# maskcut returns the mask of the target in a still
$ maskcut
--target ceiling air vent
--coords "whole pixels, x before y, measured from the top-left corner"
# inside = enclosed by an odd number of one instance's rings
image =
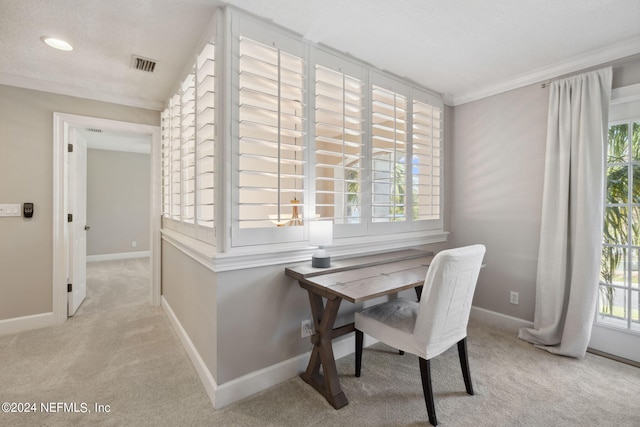
[[[140,57],[132,54],[132,58],[131,67],[134,69],[143,71],[153,73],[157,62],[153,60],[146,58]]]

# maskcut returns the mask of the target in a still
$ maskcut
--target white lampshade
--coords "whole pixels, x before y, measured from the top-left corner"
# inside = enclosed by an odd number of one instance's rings
[[[333,221],[309,221],[309,241],[310,245],[322,247],[331,245],[333,242]]]
[[[333,243],[333,221],[309,221],[309,243],[313,246],[318,246],[318,250],[312,255],[312,267],[319,268],[326,268],[330,267],[330,254],[323,248]]]

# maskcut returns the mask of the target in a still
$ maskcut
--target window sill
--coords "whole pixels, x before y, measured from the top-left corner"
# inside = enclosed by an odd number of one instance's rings
[[[216,252],[216,247],[169,229],[162,229],[162,235],[163,239],[184,253],[214,272],[220,272],[275,265],[288,264],[310,260],[311,256],[316,249],[306,243],[264,245],[231,249],[227,252]],[[345,258],[384,252],[429,244],[439,243],[447,241],[449,232],[440,230],[399,233],[392,235],[380,235],[364,237],[336,239],[333,245],[326,249],[333,258]]]

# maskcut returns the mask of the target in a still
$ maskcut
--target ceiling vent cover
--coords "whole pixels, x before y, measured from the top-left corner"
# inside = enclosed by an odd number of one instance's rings
[[[134,69],[143,71],[153,73],[156,66],[157,62],[153,60],[134,55],[132,55],[131,67]]]

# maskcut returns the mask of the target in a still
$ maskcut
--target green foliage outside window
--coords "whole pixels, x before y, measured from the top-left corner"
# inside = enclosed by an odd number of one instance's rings
[[[629,138],[629,123],[611,126],[608,133],[606,189],[603,228],[603,244],[600,273],[601,277],[600,295],[601,299],[600,314],[608,316],[627,319],[627,306],[616,306],[616,292],[627,292],[626,289],[616,288],[608,285],[614,284],[628,288],[634,283],[638,284],[638,257],[633,255],[640,252],[640,122],[633,123],[631,138]],[[622,300],[627,300],[630,294]],[[634,320],[638,320],[636,314]]]

